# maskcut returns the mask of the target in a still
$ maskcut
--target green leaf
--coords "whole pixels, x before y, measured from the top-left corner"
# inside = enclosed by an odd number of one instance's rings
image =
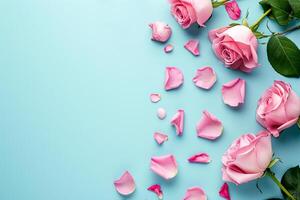
[[[280,35],[273,35],[269,40],[267,46],[267,51],[268,59],[273,68],[280,74],[287,77],[300,77],[300,51],[299,49],[291,40],[284,36]]]
[[[293,11],[293,16],[299,18],[300,18],[300,0],[288,0],[291,7]]]
[[[231,27],[233,27],[241,24],[238,23],[232,23],[228,25]]]
[[[300,199],[300,170],[299,166],[297,166],[292,168],[291,168],[286,171],[281,180],[281,183],[295,199]],[[285,198],[285,199],[289,199],[283,191],[282,193]]]
[[[265,12],[271,8],[271,13],[269,16],[272,18],[276,20],[279,25],[287,25],[292,19],[291,15],[292,9],[290,5],[288,0],[262,0],[260,3]]]

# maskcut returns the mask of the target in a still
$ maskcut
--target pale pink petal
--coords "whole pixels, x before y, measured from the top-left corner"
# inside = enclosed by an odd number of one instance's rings
[[[151,102],[156,103],[161,100],[161,95],[156,93],[152,93],[151,95],[150,93],[150,98]]]
[[[188,160],[190,163],[208,163],[210,162],[210,158],[208,154],[206,153],[200,153],[196,154],[190,157]]]
[[[236,20],[238,20],[239,19],[241,15],[241,11],[236,0],[231,0],[233,1],[227,2],[225,3],[225,7],[226,11],[231,19]]]
[[[176,129],[177,136],[178,135],[182,135],[184,126],[184,110],[180,109],[179,109],[176,114],[175,114],[171,120],[171,125],[173,125]]]
[[[172,30],[170,26],[164,22],[158,21],[152,23],[148,25],[152,30],[152,40],[162,42],[166,42],[170,37],[172,33]]]
[[[135,183],[133,178],[131,174],[127,171],[117,180],[115,181],[114,182],[115,189],[118,190],[116,191],[122,195],[129,195],[135,191]]]
[[[155,140],[158,144],[161,144],[168,140],[168,136],[167,135],[160,132],[155,132],[153,136]]]
[[[229,191],[228,184],[225,182],[222,186],[219,191],[219,195],[225,199],[227,200],[231,200]]]
[[[161,186],[157,184],[153,185],[147,188],[149,189],[146,189],[155,193],[159,199],[163,199],[163,191],[161,190]]]
[[[163,119],[166,117],[166,110],[163,108],[158,108],[157,113],[158,118],[162,120]]]
[[[165,90],[169,90],[177,88],[183,84],[184,77],[183,76],[182,71],[175,67],[166,67],[165,82]]]
[[[217,138],[222,134],[223,130],[223,126],[221,121],[220,121],[214,116],[208,112],[207,111],[203,111],[203,115],[202,118],[197,124],[196,128],[198,137],[207,138],[205,139],[213,140]]]
[[[150,167],[153,172],[167,180],[174,178],[177,174],[178,173],[177,164],[174,156],[172,155],[167,155],[163,156],[151,157],[151,165]]]
[[[174,48],[173,45],[169,44],[167,44],[164,48],[165,53],[169,53],[172,52]]]
[[[205,89],[209,89],[215,84],[216,80],[216,75],[214,71],[211,67],[202,67],[204,68],[197,69],[195,77],[193,79],[194,84],[198,87]]]
[[[197,56],[200,54],[199,51],[199,41],[197,40],[191,40],[187,41],[185,45],[183,46],[194,55]]]
[[[244,103],[245,93],[245,87],[246,83],[245,80],[238,78],[227,83],[222,86],[222,91],[223,99],[224,103],[230,106],[235,107],[239,106],[239,105]]]
[[[191,187],[193,188],[189,188],[186,192],[185,196],[183,200],[207,200],[206,194],[205,193],[201,188],[197,187]]]

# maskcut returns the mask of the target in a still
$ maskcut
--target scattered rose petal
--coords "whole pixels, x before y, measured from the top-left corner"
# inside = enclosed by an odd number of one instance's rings
[[[244,103],[245,93],[245,84],[246,84],[245,80],[238,78],[227,83],[222,86],[222,94],[224,103],[230,106],[235,107],[239,106],[239,105]]]
[[[172,33],[172,31],[171,27],[164,22],[159,21],[149,24],[149,26],[152,30],[152,40],[162,42],[166,42],[170,37]]]
[[[133,178],[131,174],[127,171],[117,180],[115,181],[114,182],[115,189],[118,190],[116,191],[122,195],[129,195],[135,191],[135,183]]]
[[[191,187],[193,188],[189,188],[186,192],[184,199],[185,200],[207,200],[206,194],[205,193],[201,188],[197,187]]]
[[[183,76],[182,71],[175,67],[166,67],[165,82],[165,90],[169,90],[177,88],[183,84],[184,77]]]
[[[174,156],[172,155],[163,155],[165,156],[161,156],[153,157],[151,159],[151,169],[153,172],[167,180],[174,178],[177,174],[178,173],[177,164]]]
[[[220,196],[227,200],[231,200],[229,191],[228,184],[225,182],[220,189],[219,194]]]
[[[163,199],[163,193],[161,189],[161,186],[157,184],[153,185],[147,188],[149,189],[146,189],[155,193],[159,199]]]
[[[167,44],[164,48],[165,53],[169,53],[172,52],[174,48],[173,45],[169,44]]]
[[[196,128],[198,137],[200,137],[205,138],[210,140],[214,140],[220,136],[222,134],[223,130],[223,126],[221,122],[214,116],[208,112],[207,111],[203,111],[203,115],[202,118],[197,124]]]
[[[156,103],[160,101],[161,99],[161,95],[156,93],[152,93],[151,95],[150,93],[150,98],[151,102]]]
[[[182,135],[183,131],[184,123],[184,111],[185,110],[179,109],[176,114],[175,114],[171,120],[171,125],[173,125],[176,129],[177,136],[178,135]]]
[[[168,140],[168,136],[167,135],[160,132],[155,132],[153,136],[155,140],[158,144],[161,144]]]
[[[231,19],[236,20],[238,20],[239,19],[241,15],[241,11],[236,0],[233,0],[225,3],[225,7],[226,11]]]
[[[194,55],[197,56],[200,54],[199,51],[199,41],[197,40],[189,40],[184,46],[186,49]]]
[[[158,108],[157,113],[158,118],[162,120],[163,119],[166,117],[166,110],[163,108]]]
[[[194,84],[198,87],[205,89],[209,89],[215,84],[216,80],[216,75],[214,71],[211,67],[202,67],[204,68],[197,69],[195,77],[193,79]]]
[[[188,161],[191,163],[208,163],[210,162],[210,158],[208,154],[206,153],[200,153],[196,154],[189,158]]]

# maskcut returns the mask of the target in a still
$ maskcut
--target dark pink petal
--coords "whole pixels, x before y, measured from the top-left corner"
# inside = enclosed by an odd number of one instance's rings
[[[174,156],[172,155],[167,155],[163,156],[151,157],[151,165],[150,167],[152,171],[163,178],[167,180],[174,178],[177,174],[178,173],[177,164]]]
[[[169,90],[177,88],[183,84],[184,77],[183,76],[182,71],[175,67],[166,67],[165,82],[165,90]]]
[[[202,137],[210,140],[214,140],[220,136],[222,134],[223,130],[223,126],[221,121],[219,120],[213,115],[206,111],[203,111],[203,115],[202,119],[198,122],[196,128],[198,137]]]
[[[225,182],[220,189],[219,194],[220,196],[227,200],[231,200],[229,191],[228,184]]]
[[[191,187],[193,188],[189,188],[187,191],[183,200],[207,200],[206,194],[205,193],[201,188],[197,187]]]
[[[168,140],[168,136],[167,135],[160,132],[155,132],[153,136],[155,140],[158,144],[161,144]]]
[[[163,108],[158,108],[157,113],[158,118],[162,120],[163,119],[166,117],[166,110]]]
[[[234,107],[238,107],[239,105],[244,103],[245,93],[245,87],[246,83],[245,80],[238,78],[227,83],[222,86],[222,91],[223,99],[224,103],[230,106]]]
[[[135,191],[135,183],[133,178],[131,174],[127,171],[117,180],[115,181],[114,182],[115,189],[118,190],[116,191],[122,195],[129,195]]]
[[[178,135],[182,135],[184,126],[184,110],[180,109],[179,109],[176,114],[175,114],[171,120],[171,125],[173,125],[176,129],[177,136]]]
[[[202,67],[204,68],[197,69],[197,71],[195,77],[193,79],[194,84],[198,87],[205,89],[209,89],[215,84],[216,80],[216,75],[214,71],[211,67]]]
[[[239,19],[241,15],[241,11],[236,0],[231,0],[233,1],[227,2],[225,4],[225,8],[230,18],[234,20],[238,20]]]
[[[157,184],[150,186],[147,190],[151,191],[155,193],[159,199],[163,199],[163,193],[161,189],[161,186]]]
[[[174,48],[173,45],[169,44],[167,44],[164,48],[165,53],[169,53],[172,52]]]
[[[161,100],[161,95],[156,93],[152,93],[151,95],[150,93],[150,98],[151,102],[156,103]]]
[[[200,54],[199,51],[199,41],[197,40],[190,40],[183,46],[194,55],[197,56]]]
[[[192,156],[188,159],[189,162],[194,163],[208,163],[210,162],[210,158],[208,154],[206,153],[199,153],[197,154],[196,154]]]

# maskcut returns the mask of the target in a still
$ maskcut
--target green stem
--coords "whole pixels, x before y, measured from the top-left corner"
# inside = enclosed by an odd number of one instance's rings
[[[300,29],[300,25],[298,25],[293,27],[292,27],[282,32],[277,33],[274,35],[282,35],[292,32],[296,30],[299,30]]]
[[[270,177],[281,190],[288,196],[290,200],[296,200],[286,189],[275,176],[273,172],[269,169],[266,170],[266,175]]]
[[[218,1],[214,1],[212,2],[213,8],[217,8],[218,7],[225,4],[227,2],[231,0],[220,0]]]
[[[257,28],[261,22],[272,10],[270,9],[268,10],[254,23],[250,28],[252,30],[258,29]]]

